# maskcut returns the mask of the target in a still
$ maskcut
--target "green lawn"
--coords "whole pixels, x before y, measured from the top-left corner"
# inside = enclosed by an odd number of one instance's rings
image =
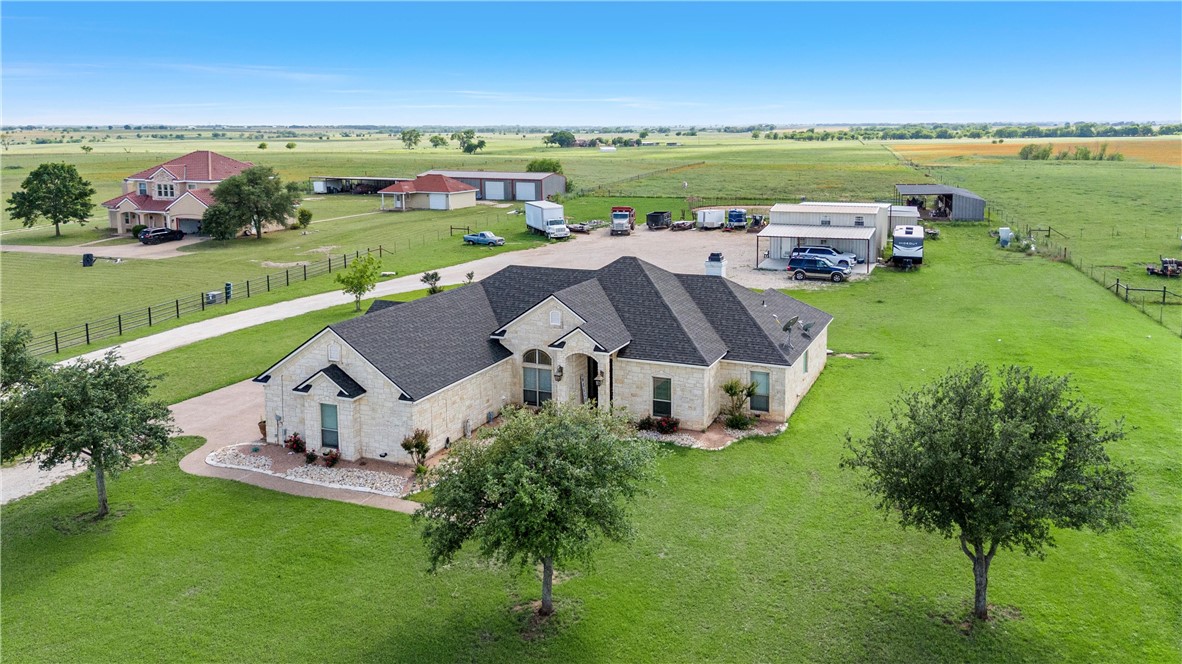
[[[1182,230],[1182,168],[1134,161],[1114,162],[1026,161],[1014,157],[966,158],[951,156],[924,160],[933,167],[931,176],[945,183],[963,186],[985,197],[996,215],[995,226],[1008,225],[1020,232],[1027,228],[1053,228],[1049,241],[1056,247],[1066,247],[1072,261],[1093,278],[1110,285],[1117,279],[1134,287],[1156,289],[1164,287],[1182,296],[1182,283],[1146,274],[1145,265],[1158,263],[1159,256],[1180,257]],[[1167,297],[1171,306],[1159,307],[1160,296],[1143,293],[1132,296],[1146,299],[1146,313],[1177,334],[1182,334],[1182,297]],[[920,177],[912,171],[911,180]]]
[[[660,462],[665,482],[636,506],[638,537],[630,546],[605,546],[591,570],[576,566],[561,571],[570,577],[555,588],[560,620],[541,638],[523,639],[517,605],[538,598],[538,580],[483,563],[469,549],[449,568],[431,577],[417,531],[405,515],[339,503],[288,496],[233,482],[186,476],[175,467],[178,454],[110,482],[114,519],[94,527],[76,517],[95,506],[90,478],[82,476],[3,508],[0,636],[12,661],[517,661],[1128,662],[1177,662],[1182,655],[1182,553],[1178,505],[1182,499],[1178,377],[1182,371],[1182,342],[1063,264],[997,251],[980,227],[950,228],[928,248],[929,263],[913,274],[878,271],[869,281],[800,292],[798,296],[834,314],[829,343],[835,351],[870,353],[867,359],[833,358],[782,436],[741,442],[720,453],[676,449]],[[856,478],[838,468],[844,431],[862,434],[902,388],[918,386],[955,362],[1026,363],[1043,372],[1071,372],[1087,399],[1102,407],[1104,418],[1124,418],[1128,439],[1111,447],[1113,456],[1138,466],[1132,528],[1112,534],[1057,532],[1058,546],[1041,561],[1003,550],[994,562],[989,597],[1010,616],[965,635],[944,620],[964,616],[972,595],[970,564],[951,541],[900,529],[856,488]],[[293,322],[291,335],[243,335],[241,371],[220,364],[201,390],[249,376],[344,309]],[[189,358],[157,358],[156,368],[180,370],[201,358],[192,350]],[[183,398],[187,388],[173,384],[167,394]]]

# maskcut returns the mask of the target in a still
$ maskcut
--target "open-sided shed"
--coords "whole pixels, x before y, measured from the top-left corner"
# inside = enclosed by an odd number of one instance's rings
[[[978,221],[985,219],[985,199],[967,189],[940,184],[895,184],[897,203],[919,207],[924,218],[946,218],[956,220]],[[935,196],[934,205],[929,208],[925,199],[929,196]]]

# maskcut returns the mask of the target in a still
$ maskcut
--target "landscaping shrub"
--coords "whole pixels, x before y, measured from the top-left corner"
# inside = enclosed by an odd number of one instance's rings
[[[428,431],[423,429],[415,429],[412,434],[405,437],[400,445],[411,457],[412,462],[417,466],[422,466],[430,451],[429,437],[430,435]]]
[[[144,230],[148,228],[145,224],[136,224],[131,229],[131,234],[133,238],[138,238],[140,233]]]
[[[739,413],[734,413],[726,416],[724,420],[725,426],[730,429],[743,430],[750,428],[754,422],[753,418],[745,414]]]
[[[656,422],[653,417],[649,416],[645,416],[638,421],[636,425],[639,430],[654,430]]]
[[[660,434],[672,434],[678,431],[680,422],[678,418],[670,417],[662,417],[655,420],[653,428]]]
[[[329,450],[324,453],[324,460],[326,467],[334,467],[340,460],[340,454],[338,450]]]
[[[285,439],[284,447],[296,453],[303,453],[307,451],[306,441],[297,433],[293,433]]]
[[[304,451],[305,460],[306,464],[314,464],[319,456],[313,451]]]

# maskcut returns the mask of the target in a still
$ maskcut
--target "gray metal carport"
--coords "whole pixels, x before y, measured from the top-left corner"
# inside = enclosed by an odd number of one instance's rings
[[[973,192],[962,188],[939,184],[896,184],[896,203],[902,205],[910,205],[909,199],[913,197],[924,197],[928,196],[947,197],[951,201],[949,219],[954,220],[979,221],[985,219],[985,200]],[[931,218],[929,213],[923,218]]]

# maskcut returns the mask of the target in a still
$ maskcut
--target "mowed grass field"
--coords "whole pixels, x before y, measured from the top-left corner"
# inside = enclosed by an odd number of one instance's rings
[[[1160,256],[1182,258],[1182,168],[1138,161],[1112,162],[1026,161],[1013,157],[975,158],[981,144],[963,143],[959,154],[948,154],[948,147],[892,144],[891,148],[919,163],[931,166],[931,179],[968,188],[985,198],[996,216],[994,225],[1010,225],[1020,232],[1025,228],[1055,228],[1049,239],[1056,245],[1067,248],[1069,257],[1097,279],[1112,284],[1116,278],[1137,288],[1165,288],[1182,295],[1182,282],[1147,275],[1145,265],[1158,263]],[[1177,334],[1182,333],[1182,298],[1168,297],[1169,306],[1159,307],[1160,293],[1155,297],[1150,293],[1132,294],[1147,299],[1146,312]],[[1128,139],[1126,143],[1144,146],[1146,150],[1182,150],[1182,138],[1170,137],[1162,139]],[[913,170],[909,182],[925,179]],[[1018,149],[1024,142],[1011,146],[1009,139],[1003,146]]]
[[[93,482],[84,475],[0,509],[3,524],[0,633],[8,659],[23,661],[302,661],[659,662],[718,661],[907,662],[1177,662],[1182,653],[1182,550],[1179,545],[1182,474],[1177,379],[1182,368],[1182,343],[1065,265],[996,250],[980,226],[946,229],[923,268],[913,273],[876,272],[873,280],[791,293],[835,315],[829,345],[837,352],[868,353],[866,360],[833,357],[782,435],[749,440],[717,453],[674,449],[659,463],[664,482],[635,506],[638,536],[629,546],[605,545],[592,568],[565,565],[555,590],[558,618],[543,632],[525,630],[525,614],[513,608],[539,597],[537,576],[486,564],[469,548],[448,568],[429,576],[417,529],[404,514],[279,494],[238,483],[184,475],[175,462],[200,440],[182,440],[180,452],[110,482],[113,518],[94,526],[78,516],[94,509]],[[862,436],[902,389],[919,386],[953,364],[975,362],[1029,364],[1040,372],[1072,373],[1083,397],[1101,407],[1104,420],[1123,418],[1128,437],[1109,448],[1114,458],[1137,465],[1132,528],[1105,535],[1059,531],[1045,561],[1002,550],[991,568],[990,598],[1002,618],[965,634],[957,627],[973,596],[970,565],[953,541],[901,529],[877,512],[851,473],[837,469],[845,431]],[[156,357],[154,367],[184,367],[233,352],[248,340],[224,338]],[[193,375],[194,386],[168,388],[175,397],[240,379],[220,369]],[[260,371],[273,358],[247,354],[241,370]],[[299,321],[309,334],[341,311]],[[251,343],[267,343],[262,327]]]

